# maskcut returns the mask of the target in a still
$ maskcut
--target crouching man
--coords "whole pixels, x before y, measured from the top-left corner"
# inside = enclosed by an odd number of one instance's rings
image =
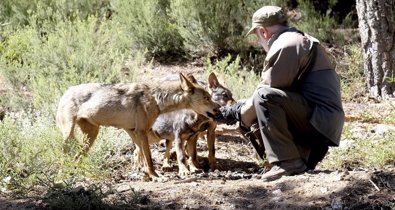
[[[344,112],[342,108],[339,79],[324,49],[317,39],[288,26],[286,17],[281,7],[271,6],[264,6],[254,13],[252,19],[252,26],[247,35],[255,34],[259,42],[267,53],[262,74],[262,80],[250,98],[243,102],[239,102],[229,107],[222,107],[220,115],[216,118],[218,122],[233,124],[239,121],[241,130],[250,137],[256,138],[249,130],[250,126],[256,122],[259,126],[260,137],[263,145],[254,146],[260,156],[264,152],[267,159],[273,166],[269,171],[262,175],[262,179],[266,181],[274,180],[286,175],[298,174],[315,168],[327,153],[329,146],[338,146],[344,122]]]

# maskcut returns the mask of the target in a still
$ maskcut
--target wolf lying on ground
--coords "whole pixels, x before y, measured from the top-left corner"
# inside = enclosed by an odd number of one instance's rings
[[[202,87],[190,81],[183,74],[179,74],[181,80],[164,82],[157,84],[146,84],[142,83],[116,84],[112,85],[95,83],[83,84],[75,86],[69,88],[61,98],[58,107],[56,118],[56,122],[62,133],[65,141],[74,138],[74,129],[76,124],[79,126],[83,134],[86,135],[86,141],[81,152],[76,155],[77,160],[82,155],[86,155],[89,149],[94,142],[98,134],[100,126],[111,126],[123,129],[129,134],[139,151],[142,151],[146,168],[146,172],[149,177],[158,176],[154,169],[149,146],[148,134],[157,117],[161,114],[185,108],[189,108],[202,115],[208,118],[212,118],[218,111],[219,105],[211,100],[211,95]],[[66,143],[65,150],[68,150]]]
[[[198,170],[199,164],[197,160],[196,147],[197,140],[201,136],[203,132],[207,131],[207,141],[209,153],[208,156],[210,170],[214,170],[216,167],[215,152],[215,135],[216,123],[210,118],[204,115],[199,114],[190,109],[183,109],[159,115],[151,130],[149,133],[150,139],[150,143],[158,142],[162,139],[166,139],[166,150],[163,163],[163,167],[169,167],[170,151],[171,150],[173,141],[174,141],[175,145],[179,170],[179,175],[183,176]],[[208,91],[211,95],[212,100],[222,106],[234,103],[230,90],[220,84],[215,74],[211,73],[208,78]],[[187,146],[188,160],[186,160],[184,150],[184,143],[186,140]],[[189,79],[197,85],[197,81],[193,77]],[[138,155],[139,151],[135,150],[135,158],[139,159]],[[151,140],[156,140],[152,142]]]

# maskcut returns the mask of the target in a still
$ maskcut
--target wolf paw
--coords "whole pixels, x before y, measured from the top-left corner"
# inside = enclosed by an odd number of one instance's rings
[[[199,169],[200,167],[200,163],[199,165],[198,161],[189,160],[188,162],[189,168],[191,173],[198,173],[202,171],[203,170]]]
[[[179,174],[178,172],[179,176],[184,177],[190,175],[190,171],[188,169],[185,165],[181,165],[180,167],[179,165]]]
[[[190,172],[194,174],[202,172],[202,169],[200,169],[197,167],[193,165],[190,165]]]

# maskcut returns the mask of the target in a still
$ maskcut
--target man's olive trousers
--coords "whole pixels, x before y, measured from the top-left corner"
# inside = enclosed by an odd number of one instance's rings
[[[328,140],[322,135],[310,124],[310,120],[313,110],[312,105],[307,102],[303,96],[299,93],[272,88],[268,86],[260,86],[254,93],[252,98],[248,99],[245,106],[241,110],[241,120],[244,125],[249,126],[254,122],[258,122],[260,129],[265,149],[266,157],[270,163],[294,159],[298,158],[302,158],[310,169],[314,169],[318,162],[322,160],[328,150]]]

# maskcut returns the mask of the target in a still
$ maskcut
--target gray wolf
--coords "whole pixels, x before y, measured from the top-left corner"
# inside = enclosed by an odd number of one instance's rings
[[[219,105],[211,100],[211,95],[202,87],[192,82],[180,73],[180,81],[171,81],[153,84],[145,83],[122,83],[110,85],[106,84],[93,83],[83,84],[71,87],[67,90],[61,98],[58,107],[56,118],[56,123],[63,135],[65,142],[73,138],[75,125],[79,126],[82,132],[86,137],[82,151],[76,155],[76,159],[79,159],[81,155],[86,155],[89,149],[94,142],[98,134],[100,126],[110,126],[123,129],[129,134],[135,144],[137,149],[142,151],[146,173],[150,177],[156,177],[158,176],[154,169],[149,146],[148,134],[157,117],[163,113],[185,108],[189,108],[202,115],[208,118],[212,118],[218,111]],[[69,149],[64,146],[65,152]]]
[[[196,145],[197,140],[207,131],[207,141],[209,153],[208,156],[210,170],[216,169],[215,148],[214,144],[215,140],[215,131],[217,124],[210,118],[194,111],[190,109],[183,109],[162,114],[158,117],[152,128],[152,130],[149,134],[151,140],[156,140],[149,143],[154,143],[166,138],[166,151],[164,157],[163,166],[164,168],[169,167],[170,151],[174,142],[176,150],[177,160],[179,168],[179,175],[183,176],[198,170],[199,164],[197,160]],[[231,91],[218,82],[218,80],[215,74],[211,73],[208,78],[208,83],[206,84],[200,81],[198,82],[205,85],[208,91],[211,95],[212,100],[222,106],[233,104],[234,102]],[[184,143],[186,142],[187,155],[189,156],[187,161],[184,151]],[[190,78],[191,82],[198,83],[194,78]]]

